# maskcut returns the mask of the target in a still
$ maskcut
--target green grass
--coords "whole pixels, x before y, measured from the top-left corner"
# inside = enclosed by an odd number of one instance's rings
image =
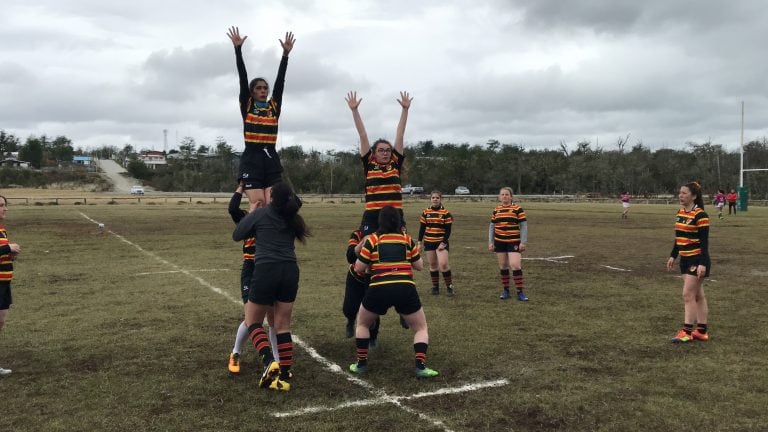
[[[768,422],[768,353],[765,327],[767,210],[759,207],[724,221],[712,219],[711,246],[714,282],[705,284],[710,307],[712,341],[678,347],[668,341],[682,321],[681,280],[663,269],[672,244],[675,206],[633,205],[630,220],[620,220],[620,205],[522,203],[529,218],[530,242],[526,257],[574,255],[567,263],[525,260],[524,267],[529,304],[498,301],[500,286],[494,255],[487,251],[487,224],[493,203],[451,202],[449,208],[456,220],[451,241],[451,260],[457,297],[430,296],[428,272],[416,275],[430,328],[429,364],[442,373],[434,381],[413,380],[411,333],[400,329],[394,312],[384,316],[379,348],[371,352],[368,383],[391,396],[401,396],[505,378],[509,385],[465,393],[404,400],[399,403],[443,424],[443,428],[391,404],[334,410],[288,418],[274,418],[271,413],[338,404],[377,396],[326,368],[301,348],[295,349],[293,390],[285,395],[256,389],[259,373],[254,351],[248,346],[241,376],[229,377],[225,365],[243,309],[238,303],[240,245],[229,240],[233,226],[224,204],[11,206],[6,224],[12,240],[23,247],[15,267],[14,304],[0,339],[0,366],[14,368],[13,376],[1,380],[0,431],[57,431],[276,430],[287,431],[430,430],[630,430],[723,431],[763,430]],[[341,305],[344,287],[346,239],[360,220],[361,204],[308,203],[302,211],[314,233],[306,246],[297,245],[303,277],[294,315],[294,333],[324,357],[344,368],[354,359],[354,340],[344,338]],[[414,233],[422,204],[408,203],[405,214]],[[98,229],[82,212],[147,252]],[[230,299],[207,288],[196,277],[228,293]],[[217,271],[145,274],[180,269]],[[632,270],[626,273],[607,269],[605,265]]]

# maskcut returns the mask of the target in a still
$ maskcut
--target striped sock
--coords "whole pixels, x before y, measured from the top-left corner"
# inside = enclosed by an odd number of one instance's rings
[[[415,359],[415,364],[418,369],[424,369],[426,366],[426,355],[428,347],[428,343],[419,342],[421,343],[414,343]]]
[[[293,346],[292,337],[290,331],[285,333],[276,334],[278,353],[279,351],[280,375],[280,379],[284,380],[289,378],[289,372],[292,365],[292,352]]]
[[[514,270],[512,271],[513,281],[516,288],[519,293],[523,290],[523,273],[522,269],[517,269],[519,270]]]
[[[501,269],[500,271],[501,279],[504,290],[508,291],[509,289],[510,275],[509,269]]]
[[[252,342],[257,352],[261,355],[264,365],[268,366],[274,359],[268,337],[261,324],[255,323],[248,327],[249,338]]]
[[[430,271],[430,275],[432,284],[432,286],[439,286],[439,271]]]
[[[370,338],[356,338],[357,356],[357,362],[358,366],[363,366],[367,365],[368,354]]]
[[[443,272],[443,277],[446,285],[448,286],[452,285],[452,275],[451,270],[447,270],[449,271]]]

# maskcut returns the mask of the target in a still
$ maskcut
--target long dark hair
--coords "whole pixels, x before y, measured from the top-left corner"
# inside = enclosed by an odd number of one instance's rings
[[[702,191],[701,184],[697,181],[692,181],[683,185],[688,188],[691,193],[697,197],[694,200],[694,204],[703,210],[704,208],[704,203],[702,195]]]
[[[271,204],[275,209],[278,214],[282,217],[293,230],[297,239],[305,244],[307,238],[311,233],[302,217],[298,212],[302,204],[301,200],[291,189],[289,185],[283,182],[279,182],[272,186],[271,194],[272,200]]]
[[[391,206],[385,206],[380,211],[378,221],[379,225],[378,234],[393,233],[402,233],[402,219],[398,210]]]

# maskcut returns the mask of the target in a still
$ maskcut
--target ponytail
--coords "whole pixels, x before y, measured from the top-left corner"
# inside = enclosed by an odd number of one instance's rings
[[[701,185],[699,181],[695,180],[683,185],[688,188],[691,193],[697,197],[693,200],[695,205],[703,210],[704,208],[704,203],[702,195],[702,190]]]

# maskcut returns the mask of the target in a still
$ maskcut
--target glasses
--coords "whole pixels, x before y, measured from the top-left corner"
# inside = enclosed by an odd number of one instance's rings
[[[380,148],[376,150],[377,153],[384,154],[388,154],[392,152],[392,149],[390,148]]]

